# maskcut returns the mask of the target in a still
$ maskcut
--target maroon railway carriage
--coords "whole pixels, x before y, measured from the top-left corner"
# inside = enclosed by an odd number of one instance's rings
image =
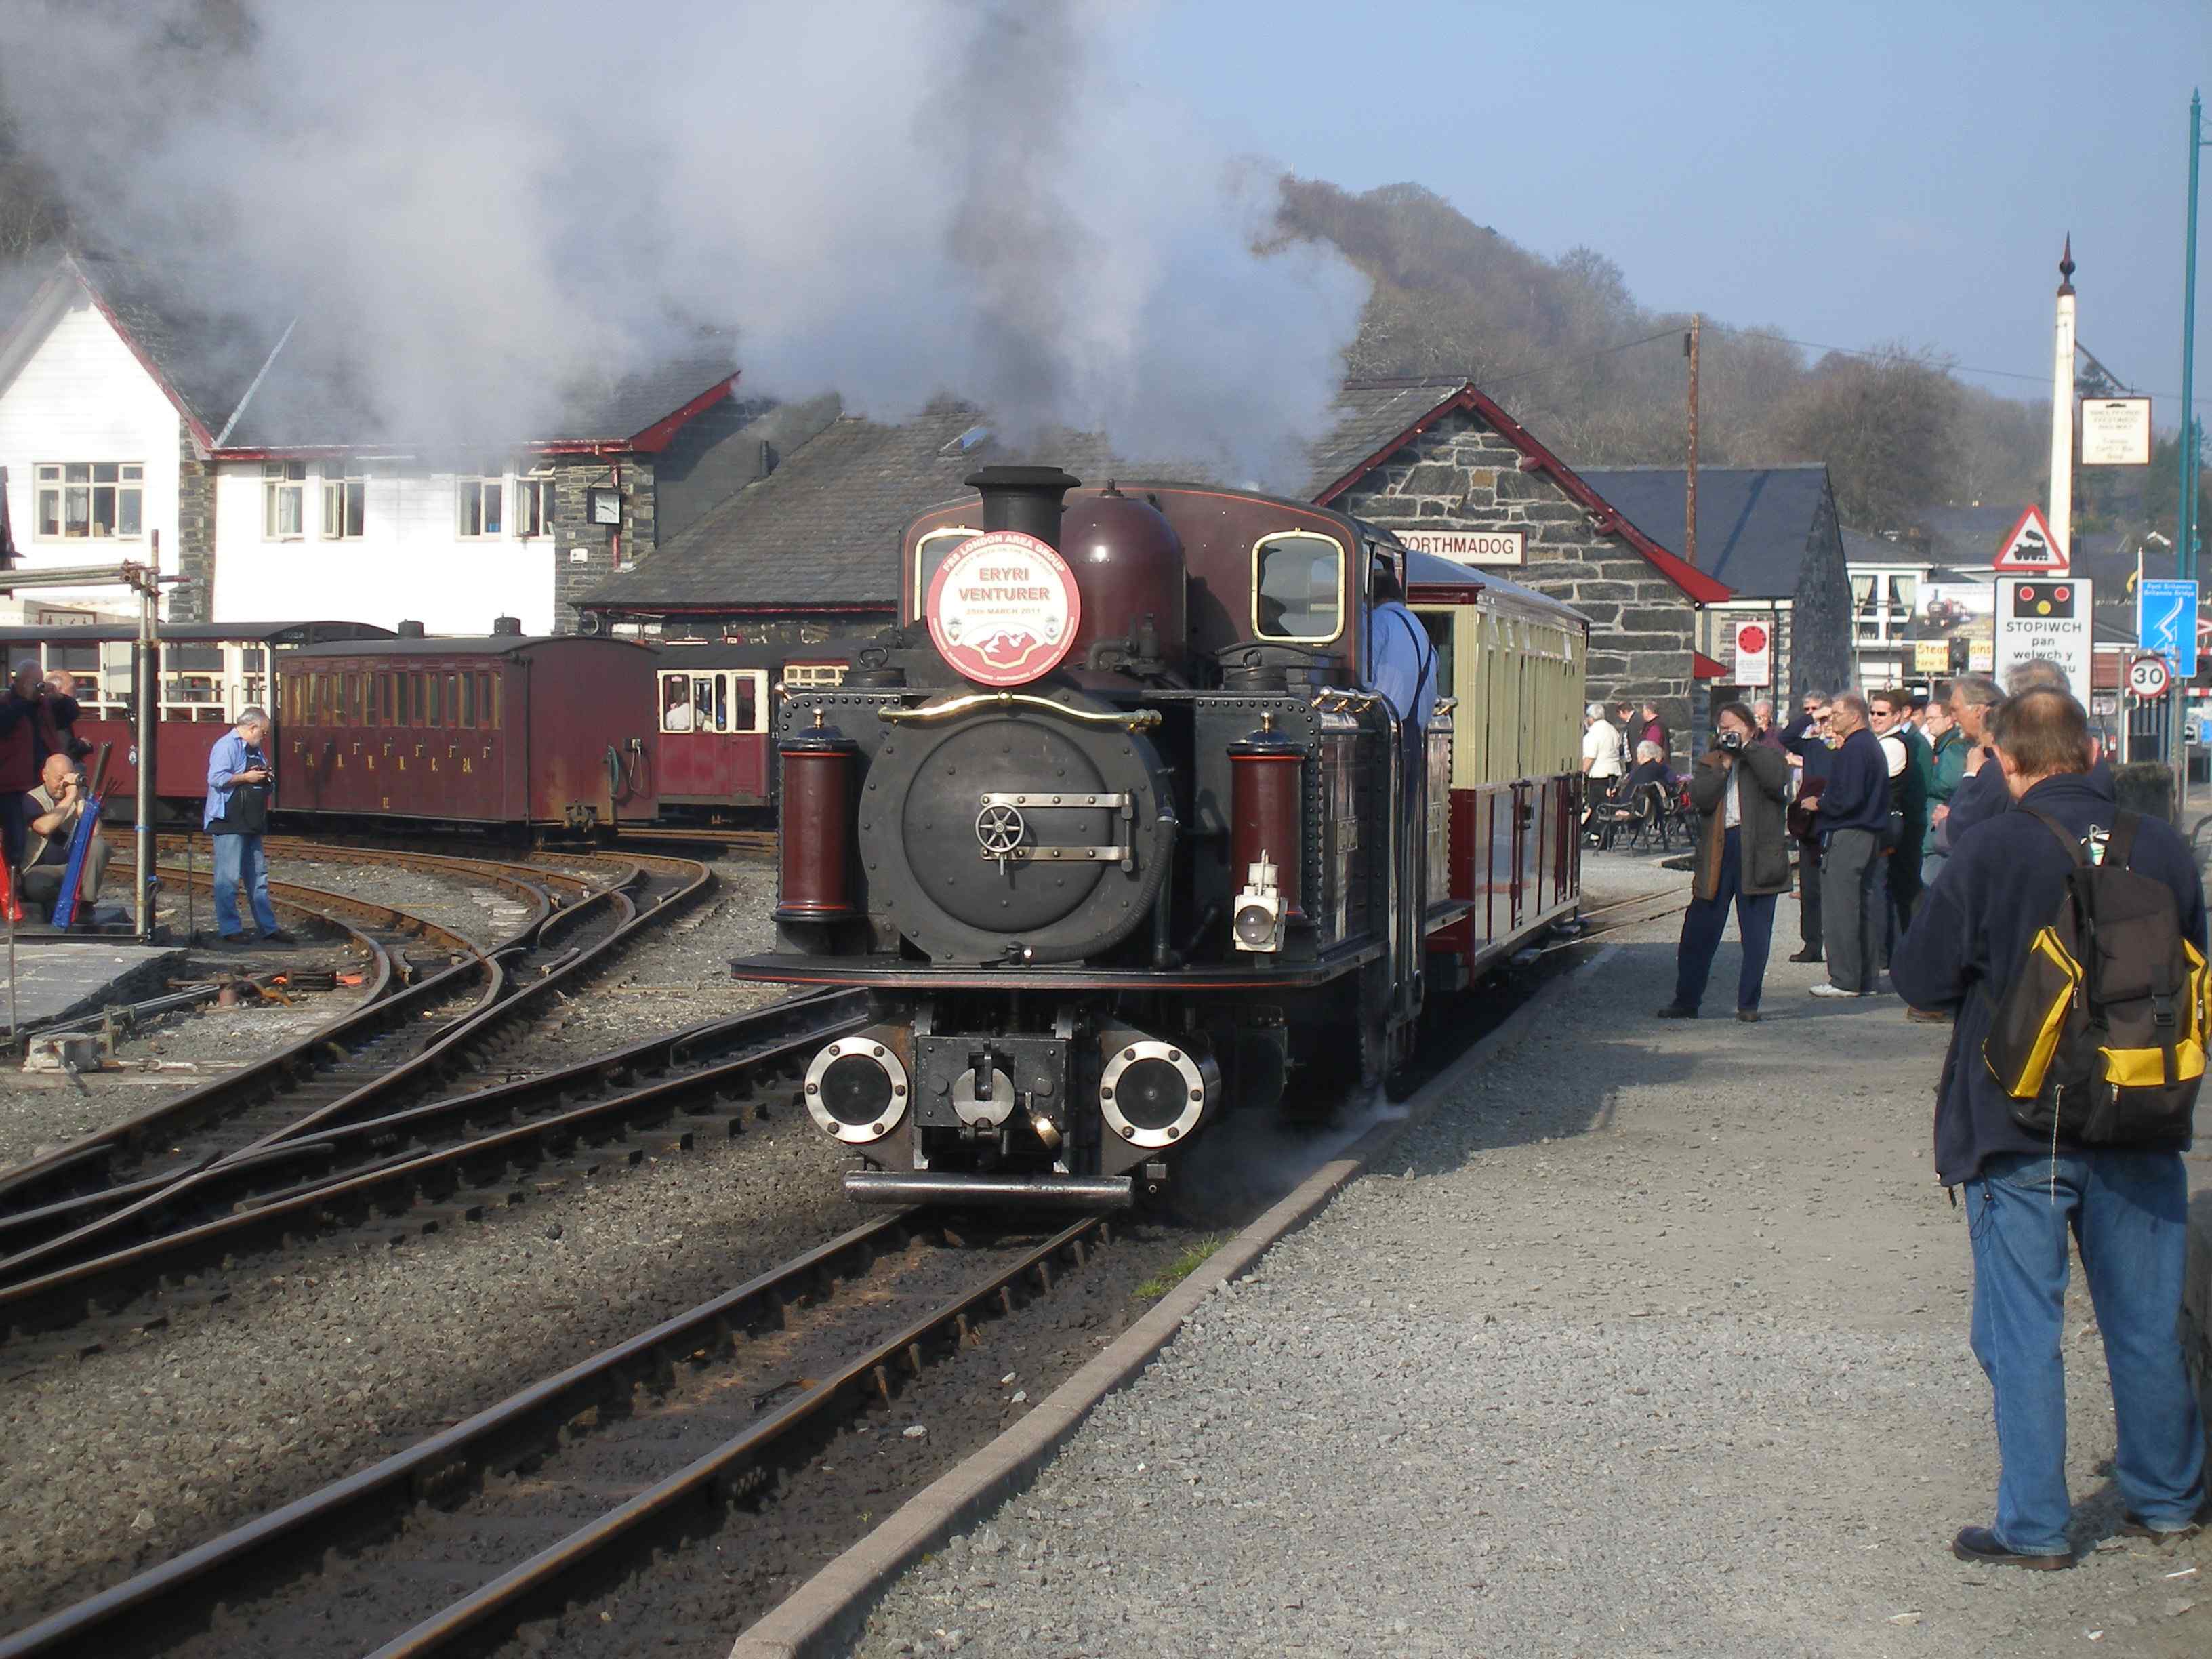
[[[433,638],[405,634],[401,638],[306,647],[281,662],[276,740],[276,810],[283,814],[606,830],[653,819],[659,812],[653,761],[655,650],[629,641],[586,636],[533,637],[510,631],[482,637]]]
[[[769,735],[775,701],[787,690],[839,685],[850,666],[842,649],[829,645],[747,645],[665,642],[656,672],[658,698],[657,797],[671,818],[713,818],[737,809],[764,808],[775,799],[775,770]]]
[[[271,659],[296,650],[332,641],[392,638],[391,630],[351,621],[310,621],[163,624],[157,647],[159,692],[155,744],[157,800],[167,813],[197,820],[204,795],[209,753],[245,707],[268,705],[271,693]],[[0,628],[0,647],[9,672],[26,664],[68,672],[82,713],[75,734],[92,744],[109,744],[106,817],[128,819],[133,816],[137,772],[133,656],[137,631],[131,624],[57,624]]]

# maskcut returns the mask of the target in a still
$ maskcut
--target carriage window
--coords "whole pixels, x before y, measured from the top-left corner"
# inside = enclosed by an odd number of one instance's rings
[[[444,676],[444,707],[447,725],[458,726],[463,724],[460,716],[460,705],[456,682],[458,678],[451,672]]]
[[[724,732],[729,729],[727,686],[727,677],[723,675],[696,674],[692,678],[692,701],[695,711],[695,730]]]
[[[426,723],[426,702],[424,693],[424,676],[418,672],[407,675],[406,695],[408,698],[406,724],[418,727]]]
[[[309,705],[307,724],[322,725],[326,707],[326,692],[324,675],[317,673],[311,676]]]
[[[482,724],[489,729],[498,730],[500,724],[499,682],[489,672],[479,673],[479,708],[482,712]]]
[[[1346,559],[1342,544],[1331,537],[1309,532],[1290,532],[1262,538],[1254,548],[1252,627],[1258,637],[1320,643],[1336,639],[1341,631]]]
[[[690,675],[682,672],[671,672],[659,674],[661,713],[660,728],[663,732],[688,732],[696,729],[696,712],[692,700]]]
[[[363,695],[363,725],[372,728],[379,726],[380,700],[385,678],[382,674],[372,672],[364,675]]]
[[[394,676],[388,672],[380,672],[377,675],[381,721],[386,726],[393,725],[395,712]]]
[[[460,702],[459,724],[465,728],[474,729],[477,724],[476,676],[465,672],[459,678]]]
[[[749,733],[765,729],[759,724],[760,700],[759,681],[765,678],[765,670],[738,673],[732,677],[732,728],[737,732]]]
[[[362,714],[361,697],[361,676],[356,673],[348,673],[345,678],[346,724],[360,725]]]
[[[423,724],[434,729],[443,726],[443,708],[441,696],[441,682],[439,674],[433,672],[424,677],[427,698],[423,716]]]
[[[918,617],[925,609],[930,584],[939,568],[953,550],[980,533],[972,527],[957,526],[929,532],[916,543],[915,562],[915,613]]]

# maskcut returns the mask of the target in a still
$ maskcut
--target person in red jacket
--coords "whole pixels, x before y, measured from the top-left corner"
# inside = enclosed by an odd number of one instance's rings
[[[36,664],[25,664],[17,669],[4,696],[0,698],[0,851],[4,851],[7,868],[11,873],[21,868],[26,842],[25,795],[40,786],[40,764],[45,756],[39,741],[38,714],[48,691]]]

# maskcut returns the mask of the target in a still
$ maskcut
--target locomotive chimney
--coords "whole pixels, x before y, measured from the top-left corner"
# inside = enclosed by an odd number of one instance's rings
[[[403,620],[398,624],[397,635],[401,638],[422,638],[425,635],[424,623],[416,620]]]
[[[986,532],[1002,530],[1025,532],[1060,551],[1062,506],[1066,491],[1079,487],[1079,480],[1055,467],[997,465],[984,467],[967,477],[964,483],[978,490],[982,502],[982,528]]]

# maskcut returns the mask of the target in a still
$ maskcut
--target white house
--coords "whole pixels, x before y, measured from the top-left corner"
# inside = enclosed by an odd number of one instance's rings
[[[29,568],[149,560],[184,580],[167,601],[173,620],[337,618],[392,625],[405,617],[436,633],[483,633],[499,615],[516,616],[528,632],[562,632],[575,624],[572,599],[654,549],[659,527],[656,464],[687,424],[729,398],[736,378],[726,349],[708,349],[574,398],[556,434],[465,458],[419,453],[394,441],[332,441],[348,434],[289,319],[243,318],[197,307],[129,261],[78,253],[59,258],[0,334],[0,459],[21,564]],[[118,592],[36,592],[38,605],[124,607]],[[285,410],[319,410],[313,429],[301,428]]]

